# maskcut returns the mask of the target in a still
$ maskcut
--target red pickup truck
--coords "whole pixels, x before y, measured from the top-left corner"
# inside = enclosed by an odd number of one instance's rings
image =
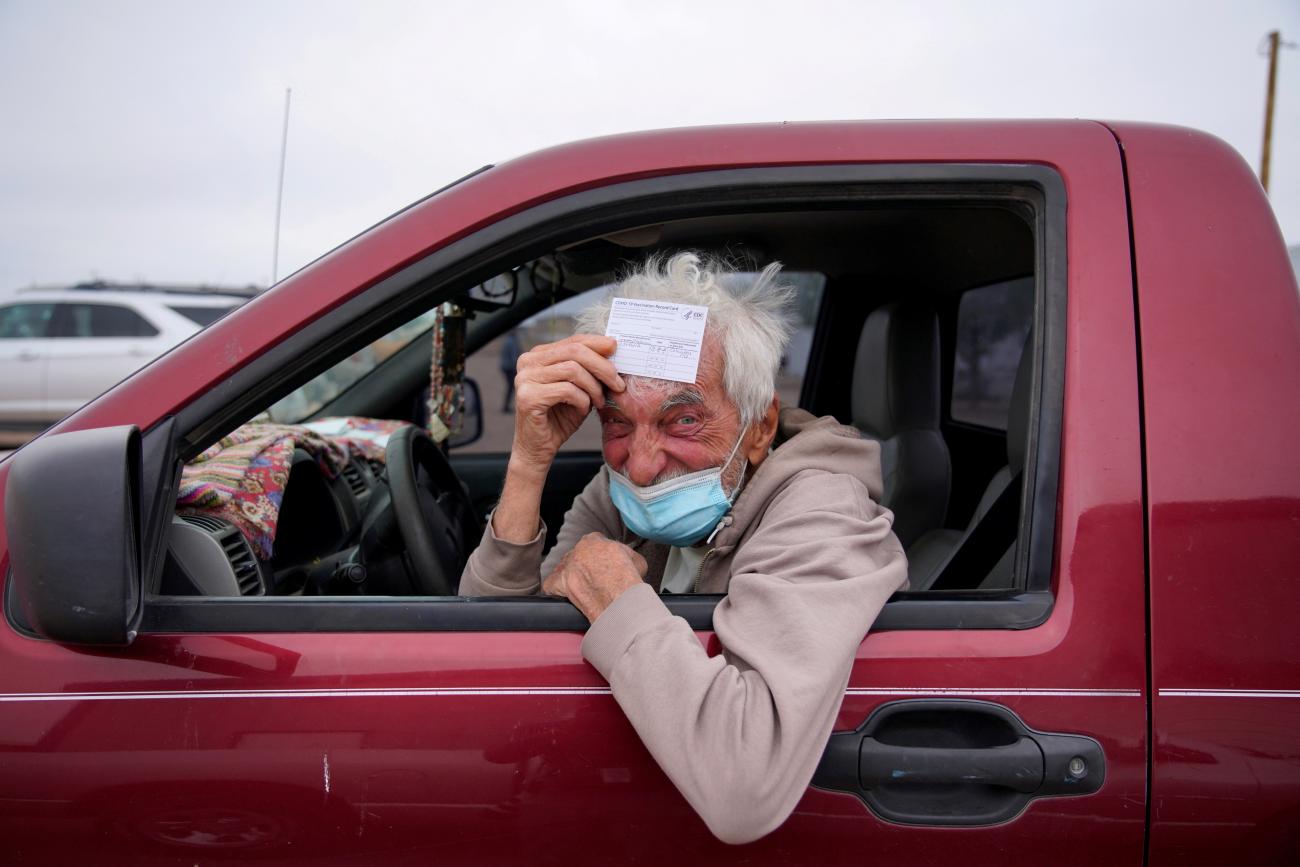
[[[1061,864],[1280,864],[1300,860],[1300,300],[1282,239],[1262,189],[1235,151],[1202,132],[1137,124],[1055,121],[786,124],[641,133],[575,143],[484,169],[416,203],[321,258],[163,356],[0,464],[5,624],[0,627],[0,827],[7,863],[161,863],[217,861],[347,863],[885,862],[1005,865],[1009,856]],[[795,337],[782,374],[783,400],[855,425],[884,443],[887,500],[910,558],[911,589],[893,597],[860,647],[825,756],[793,814],[771,835],[735,847],[716,840],[662,774],[579,647],[586,620],[563,599],[460,599],[451,588],[505,472],[509,395],[497,381],[515,347],[561,329],[583,298],[647,255],[689,249],[733,257],[744,268],[781,260],[799,289]],[[464,394],[463,423],[445,453],[403,433],[386,452],[328,468],[296,445],[277,494],[274,543],[258,546],[241,522],[177,512],[179,481],[209,448],[251,420],[310,424],[326,440],[360,418],[426,424],[429,388]],[[598,447],[579,437],[553,468],[542,510],[551,529],[602,462]],[[666,602],[716,652],[710,618],[721,597],[685,595]],[[472,382],[457,384],[462,346]]]

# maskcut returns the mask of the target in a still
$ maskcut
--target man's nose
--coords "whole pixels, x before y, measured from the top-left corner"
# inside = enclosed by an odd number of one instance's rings
[[[634,438],[629,450],[624,472],[633,483],[640,486],[648,486],[666,469],[667,457],[653,437],[638,433]]]

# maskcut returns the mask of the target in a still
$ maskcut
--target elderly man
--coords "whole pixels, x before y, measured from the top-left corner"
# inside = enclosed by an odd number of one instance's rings
[[[610,683],[615,698],[660,766],[720,840],[736,843],[754,840],[778,827],[794,808],[815,770],[841,702],[856,650],[889,595],[906,585],[906,560],[882,506],[879,446],[833,420],[779,407],[774,381],[789,333],[786,314],[791,292],[777,283],[777,264],[743,287],[690,252],[646,263],[580,318],[578,334],[521,355],[516,382],[516,430],[502,496],[460,582],[461,595],[550,594],[567,596],[591,622],[581,652]],[[616,341],[603,335],[614,296],[708,306],[707,326],[694,384],[620,375],[610,360]],[[559,448],[594,408],[602,419],[604,466],[575,501],[545,562],[539,507],[548,470]],[[710,657],[686,622],[669,613],[661,593],[727,593],[712,618],[722,653]]]

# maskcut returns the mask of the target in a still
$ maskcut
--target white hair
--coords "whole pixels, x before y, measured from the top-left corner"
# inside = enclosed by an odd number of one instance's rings
[[[740,413],[741,423],[748,426],[764,416],[776,392],[776,377],[791,331],[789,312],[794,296],[793,287],[776,282],[782,266],[778,261],[768,265],[756,277],[739,273],[720,262],[704,260],[694,252],[680,252],[667,259],[656,254],[608,290],[603,298],[578,315],[577,332],[604,334],[614,297],[693,304],[709,307],[704,339],[722,338],[724,389]]]

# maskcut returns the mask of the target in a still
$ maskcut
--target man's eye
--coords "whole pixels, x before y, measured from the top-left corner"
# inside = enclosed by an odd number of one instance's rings
[[[685,415],[680,417],[676,420],[676,424],[681,425],[689,426],[697,424],[699,420],[696,416]]]

